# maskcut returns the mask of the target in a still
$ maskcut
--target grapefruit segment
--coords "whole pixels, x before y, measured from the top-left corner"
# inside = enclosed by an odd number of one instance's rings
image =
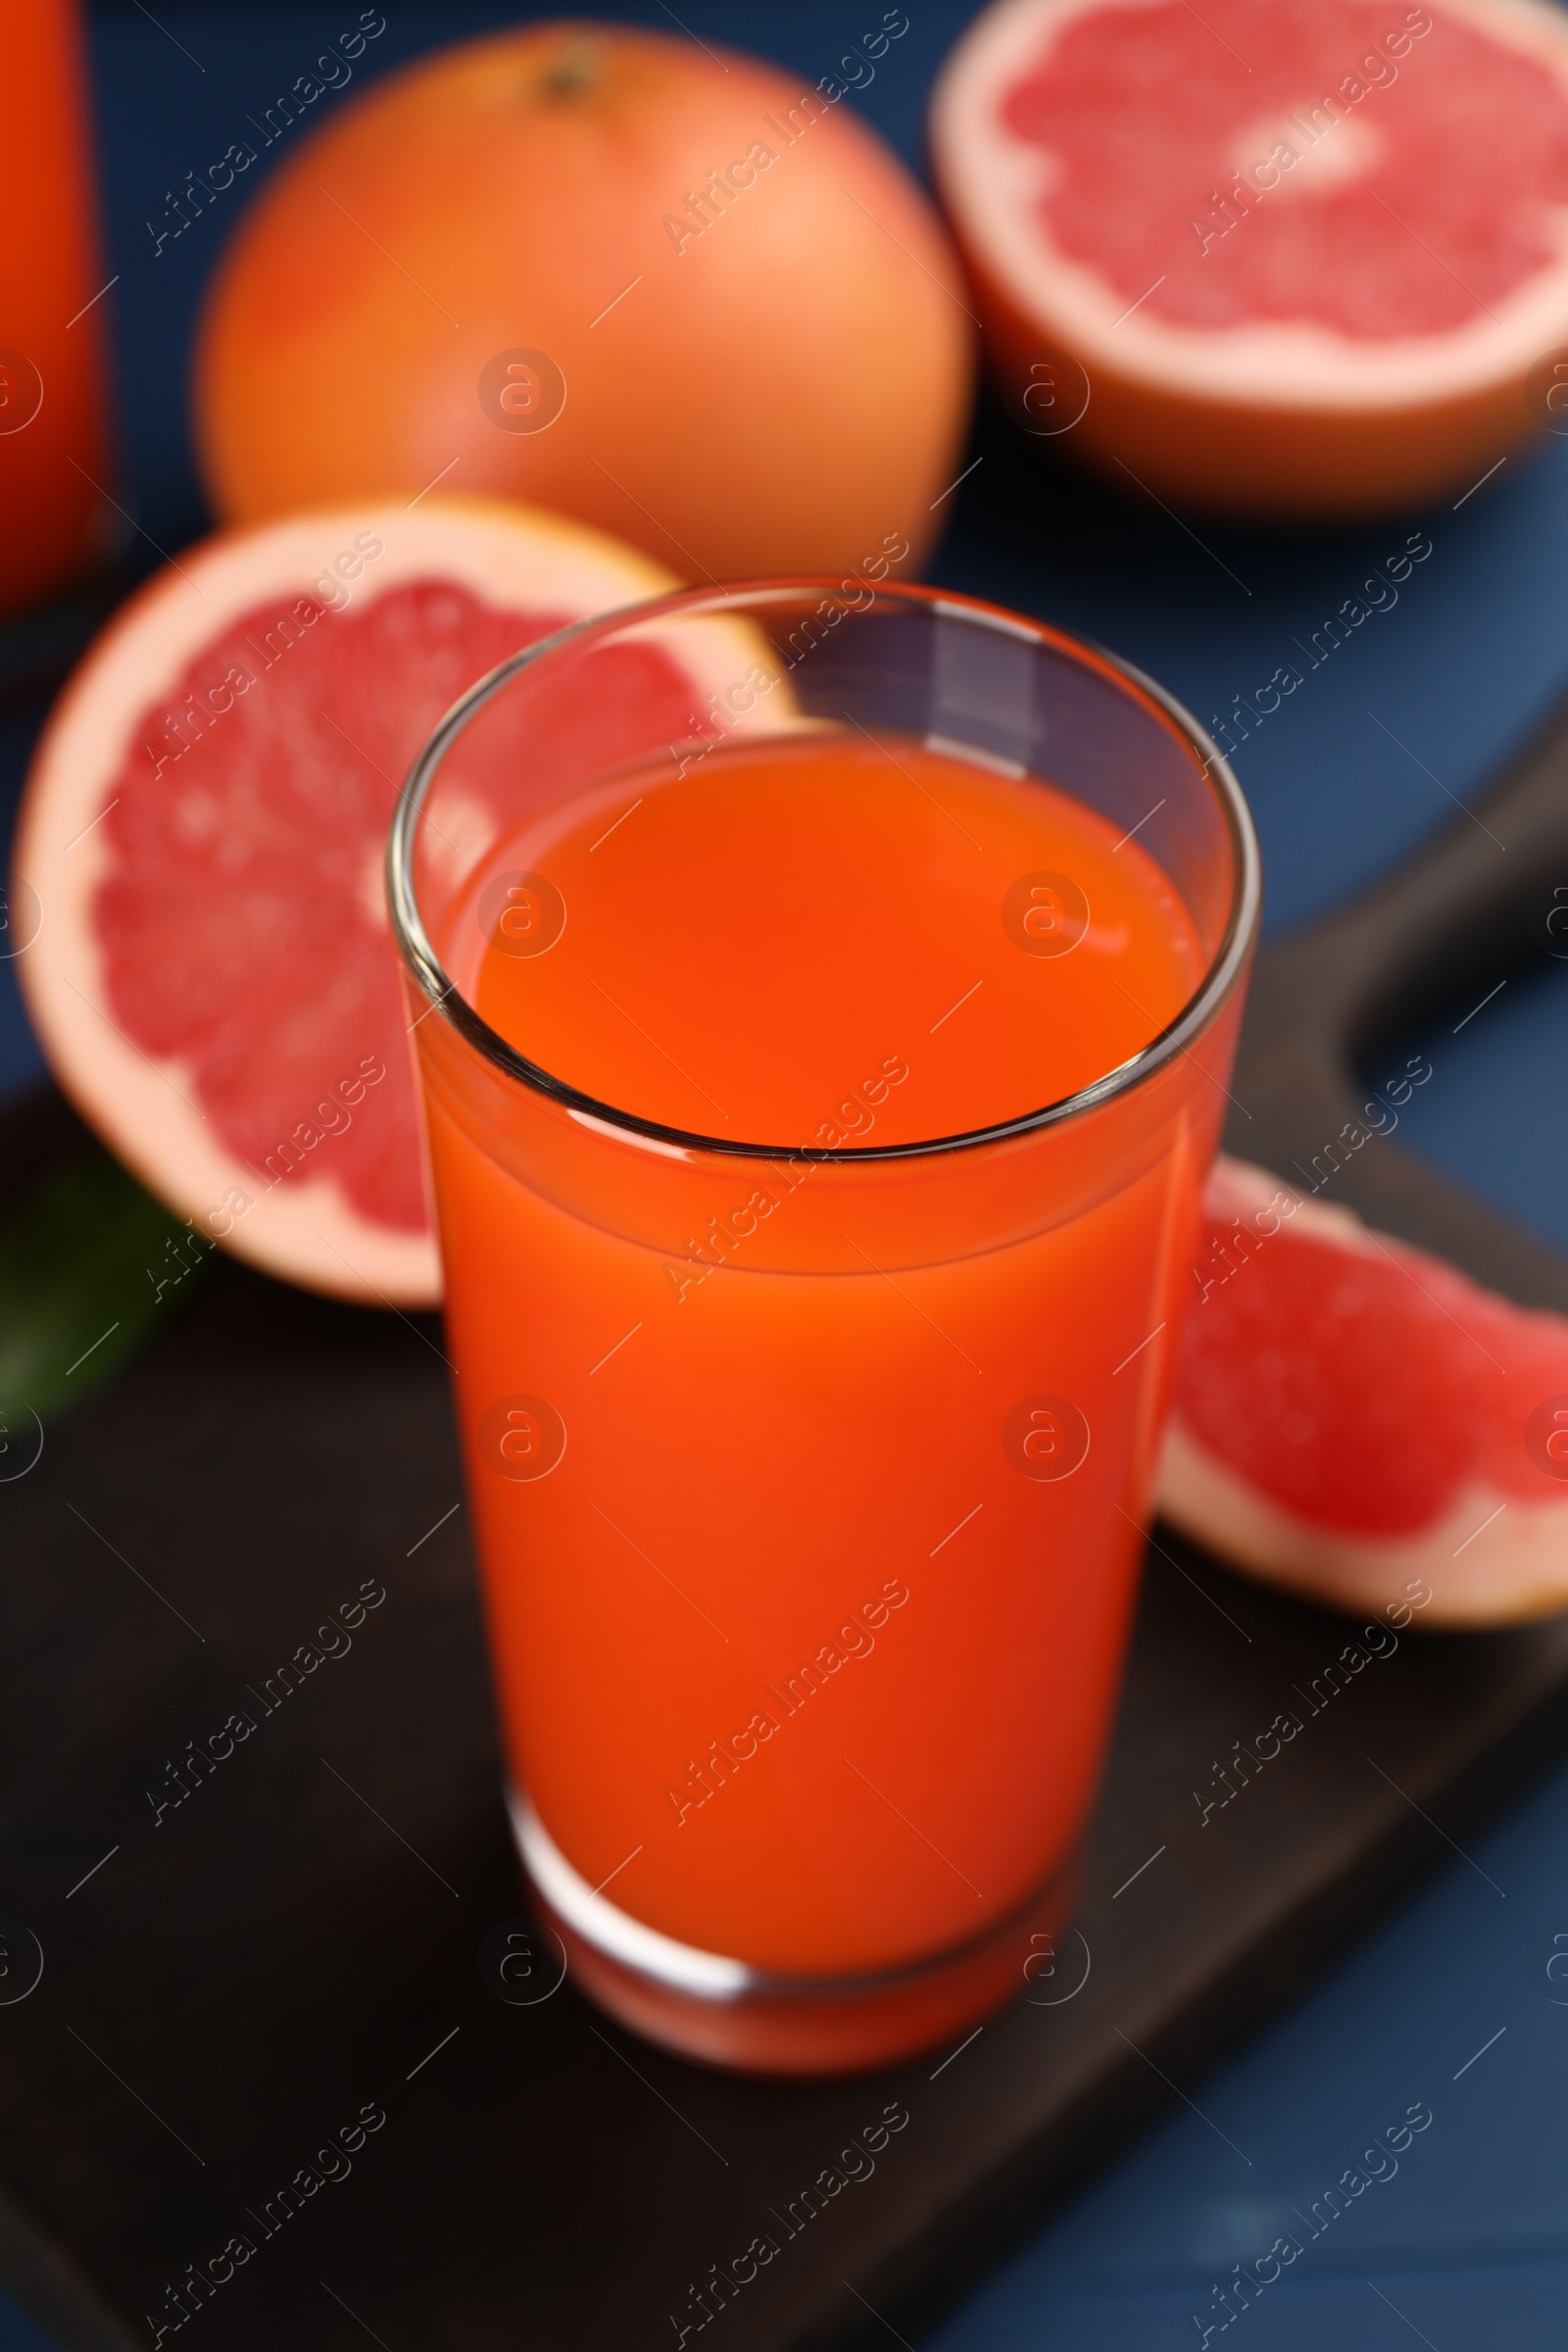
[[[434,497],[416,505],[325,512],[211,539],[168,566],[115,618],[70,682],[35,757],[19,830],[15,868],[43,907],[38,938],[18,964],[33,1019],[59,1078],[86,1117],[149,1187],[205,1233],[273,1273],[350,1298],[428,1306],[440,1294],[402,987],[381,895],[384,841],[395,799],[415,755],[452,701],[501,660],[568,622],[674,586],[648,559],[596,532],[527,509]],[[650,731],[682,742],[712,679],[650,650],[608,651],[591,679],[572,669],[568,689],[525,750],[541,797],[578,771],[646,748]],[[490,757],[523,754],[491,733]],[[476,779],[473,822],[485,822],[482,779]]]
[[[1220,1158],[1210,1179],[1194,1302],[1184,1336],[1159,1489],[1159,1508],[1180,1528],[1234,1564],[1287,1589],[1346,1609],[1380,1608],[1419,1578],[1434,1595],[1423,1622],[1479,1625],[1546,1614],[1568,1606],[1568,1319],[1516,1307],[1429,1254],[1368,1229],[1349,1211],[1312,1200],[1259,1168]]]
[[[1180,0],[1001,0],[977,21],[950,60],[932,104],[936,174],[978,292],[992,360],[1016,385],[1055,360],[1086,375],[1092,395],[1070,444],[1164,495],[1233,511],[1353,514],[1470,485],[1489,464],[1549,420],[1545,401],[1529,396],[1537,365],[1568,339],[1568,23],[1548,0],[1435,0],[1430,9],[1375,0],[1220,0],[1197,13]]]

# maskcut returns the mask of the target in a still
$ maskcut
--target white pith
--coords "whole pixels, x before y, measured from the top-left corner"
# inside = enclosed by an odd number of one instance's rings
[[[1545,229],[1556,260],[1463,328],[1371,344],[1318,324],[1279,323],[1224,328],[1188,328],[1127,305],[1137,299],[1055,249],[1034,206],[1050,185],[1054,160],[1045,150],[1012,137],[1001,118],[1000,103],[1070,21],[1084,14],[1146,9],[1151,0],[999,0],[978,20],[949,60],[932,103],[931,139],[940,184],[963,243],[1023,318],[1039,326],[1044,343],[1078,357],[1094,379],[1095,366],[1164,391],[1294,413],[1396,411],[1478,392],[1525,376],[1544,353],[1568,340],[1568,207],[1550,209]],[[1545,0],[1431,0],[1430,14],[1465,20],[1544,63],[1568,94],[1568,17]],[[1360,111],[1374,129],[1369,102]]]
[[[662,567],[606,536],[535,511],[472,501],[432,499],[411,513],[401,505],[325,511],[208,541],[158,576],[118,614],[67,687],[35,758],[19,829],[13,870],[37,893],[43,914],[37,938],[16,964],[31,1015],[58,1079],[108,1143],[156,1194],[238,1254],[296,1283],[368,1303],[433,1306],[442,1293],[435,1235],[403,1233],[363,1218],[329,1175],[298,1173],[270,1189],[216,1137],[196,1106],[194,1075],[180,1062],[153,1063],[110,1020],[101,956],[90,923],[91,897],[111,858],[100,815],[132,728],[181,675],[192,657],[239,615],[275,597],[302,595],[361,532],[375,532],[385,549],[350,585],[351,610],[414,578],[447,577],[500,608],[579,617],[661,594],[677,584]],[[221,1235],[224,1197],[237,1188],[252,1203]]]
[[[1168,1430],[1158,1488],[1158,1509],[1170,1522],[1220,1557],[1272,1585],[1327,1605],[1374,1613],[1402,1597],[1408,1580],[1424,1580],[1434,1596],[1419,1616],[1422,1626],[1478,1626],[1551,1615],[1568,1605],[1568,1497],[1560,1504],[1535,1505],[1472,1481],[1462,1489],[1443,1517],[1414,1537],[1373,1540],[1312,1525],[1287,1515],[1211,1454],[1184,1424],[1177,1412]]]

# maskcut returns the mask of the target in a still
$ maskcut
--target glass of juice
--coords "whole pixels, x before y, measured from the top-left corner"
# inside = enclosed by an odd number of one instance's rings
[[[583,1989],[647,2035],[710,2062],[776,2074],[865,2068],[936,2043],[1025,1988],[1029,1960],[1070,1921],[1077,1859],[1117,1696],[1204,1172],[1217,1143],[1259,904],[1257,850],[1238,785],[1206,736],[1141,673],[1053,629],[969,599],[860,578],[686,592],[564,630],[499,666],[452,710],[411,773],[388,850],[391,915],[407,968],[445,1272],[447,1329],[517,1843],[536,1908]]]
[[[111,547],[116,516],[103,486],[109,479],[105,281],[113,281],[100,254],[83,26],[78,0],[32,0],[4,12],[4,74],[0,76],[0,146],[7,172],[4,299],[0,309],[0,614],[8,614],[65,587]]]

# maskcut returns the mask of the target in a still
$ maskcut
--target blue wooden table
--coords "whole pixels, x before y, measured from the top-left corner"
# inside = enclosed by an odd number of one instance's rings
[[[1238,2338],[1253,2352],[1376,2352],[1421,2340],[1438,2351],[1559,2352],[1568,2334],[1568,1767],[1545,1779],[1308,1998],[1212,2079],[1187,2085],[1165,2124],[1098,2180],[927,2338],[927,2352],[1138,2352]],[[931,575],[1098,637],[1154,673],[1206,721],[1262,682],[1418,523],[1434,550],[1398,595],[1243,745],[1236,760],[1263,837],[1271,926],[1296,922],[1338,899],[1444,824],[1568,689],[1568,439],[1506,466],[1477,496],[1399,522],[1329,534],[1199,527],[1201,544],[1160,510],[1093,487],[1036,449],[1019,449],[992,416]],[[153,540],[173,551],[206,526],[187,443],[185,376],[193,312],[232,218],[155,256],[146,226],[198,152],[339,27],[319,7],[137,5],[101,0],[90,21],[104,188],[123,502]],[[1568,1250],[1568,964],[1508,987],[1462,1032],[1425,1040],[1435,1078],[1405,1113],[1408,1142]],[[855,0],[732,7],[682,0],[680,19],[696,35],[756,49],[814,80],[870,20]],[[925,0],[858,103],[917,170],[925,92],[970,8]],[[360,72],[365,78],[455,35],[547,11],[397,5]],[[1412,2106],[1433,2121],[1331,2224],[1325,2193]],[[0,964],[0,1093],[25,1086],[42,1067],[6,965]],[[0,716],[0,819],[9,822],[41,711]],[[1240,2311],[1223,2286],[1289,2230],[1305,2250]],[[45,2344],[24,2314],[0,2298],[0,2352]],[[674,30],[656,1],[603,12]]]

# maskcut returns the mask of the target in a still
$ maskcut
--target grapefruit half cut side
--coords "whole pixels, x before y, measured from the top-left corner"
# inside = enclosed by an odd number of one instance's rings
[[[449,706],[498,662],[566,623],[677,586],[660,566],[605,535],[524,507],[434,497],[415,505],[327,511],[218,536],[181,555],[133,598],[90,650],[58,703],[27,781],[14,866],[42,912],[35,942],[18,960],[28,1007],[58,1078],[91,1124],[150,1188],[200,1230],[265,1269],[310,1287],[371,1303],[432,1305],[441,1296],[407,1012],[384,903],[383,857],[392,808],[415,756]],[[596,648],[590,693],[578,663],[547,711],[530,697],[529,768],[541,794],[657,740],[685,741],[712,679],[696,674],[701,640],[689,636],[693,667],[652,646]]]
[[[1002,0],[978,19],[948,62],[932,101],[931,139],[935,173],[979,298],[989,356],[1010,410],[1035,433],[1055,434],[1126,488],[1219,511],[1325,517],[1393,510],[1470,485],[1550,418],[1568,333],[1568,18],[1547,0],[1216,0],[1196,12],[1180,0]]]
[[[1427,1625],[1478,1626],[1543,1616],[1568,1607],[1568,1319],[1518,1307],[1427,1253],[1367,1228],[1351,1212],[1311,1200],[1261,1169],[1222,1157],[1210,1177],[1195,1301],[1184,1333],[1157,1501],[1165,1517],[1223,1558],[1266,1581],[1335,1608],[1378,1610],[1414,1597]]]

